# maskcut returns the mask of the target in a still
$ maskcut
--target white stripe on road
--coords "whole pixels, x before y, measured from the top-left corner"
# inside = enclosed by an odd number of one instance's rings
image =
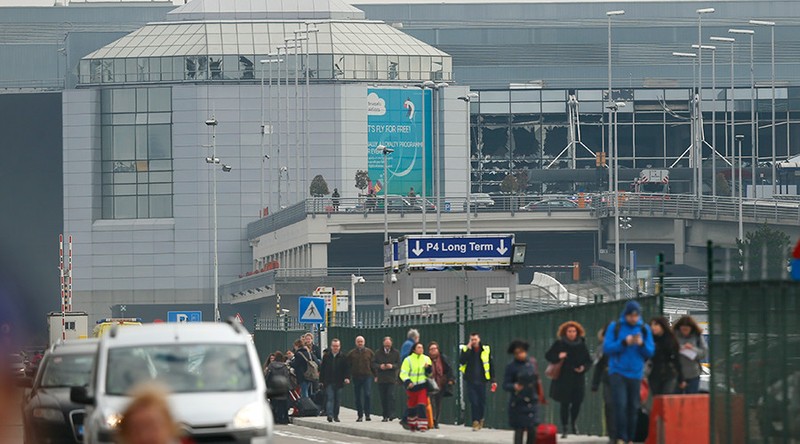
[[[346,442],[333,440],[328,440],[321,438],[301,435],[293,432],[285,431],[277,431],[277,430],[273,433],[278,436],[302,440],[317,443],[343,444],[359,444],[358,442],[350,441]]]

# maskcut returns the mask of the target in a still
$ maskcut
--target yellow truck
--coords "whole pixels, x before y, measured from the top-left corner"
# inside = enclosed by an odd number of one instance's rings
[[[105,318],[97,321],[93,331],[93,337],[100,338],[110,330],[113,325],[118,325],[119,327],[140,326],[142,325],[142,318]]]

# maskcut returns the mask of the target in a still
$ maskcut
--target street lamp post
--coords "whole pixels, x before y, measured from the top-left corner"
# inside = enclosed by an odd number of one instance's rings
[[[771,168],[772,194],[774,195],[778,193],[777,184],[776,159],[776,101],[775,78],[775,27],[776,23],[773,21],[749,20],[749,24],[760,26],[769,26],[771,33],[771,130],[771,141],[772,145],[771,156]]]
[[[726,94],[729,104],[729,111],[730,129],[726,128],[726,149],[729,150],[731,158],[731,197],[734,197],[733,188],[736,180],[734,136],[735,132],[734,97],[735,86],[734,67],[734,49],[735,39],[728,37],[711,37],[710,40],[725,43],[729,43],[730,47],[730,91]],[[728,149],[728,142],[730,145]]]
[[[466,145],[465,149],[467,165],[466,167],[468,176],[467,178],[466,197],[466,233],[471,235],[471,200],[472,178],[471,155],[471,130],[470,105],[471,101],[478,98],[478,93],[468,93],[467,95],[458,97],[458,99],[463,101],[465,105],[466,137]]]
[[[388,242],[389,238],[388,233],[388,184],[389,180],[388,175],[388,155],[394,152],[394,150],[383,145],[378,145],[377,149],[383,154],[383,178],[384,184],[383,191],[384,197],[383,195],[384,206],[383,210],[384,214],[384,242]]]
[[[615,251],[615,273],[616,277],[615,282],[616,298],[619,298],[621,289],[620,282],[620,254],[619,250],[620,244],[620,240],[619,223],[616,223],[619,216],[619,196],[618,183],[615,179],[613,186],[614,211]],[[612,168],[613,175],[616,179],[618,172],[618,112],[620,108],[625,106],[625,102],[615,102],[607,107],[612,111],[611,117],[613,134],[612,143],[609,149],[612,154],[613,163]]]
[[[751,157],[752,161],[751,170],[751,180],[754,194],[756,191],[756,166],[757,162],[756,141],[756,136],[757,128],[755,118],[755,93],[754,70],[754,47],[753,43],[754,39],[754,31],[750,29],[729,29],[728,33],[748,35],[750,39],[750,74],[751,108]]]
[[[689,164],[690,168],[696,167],[697,159],[697,149],[699,136],[698,125],[698,107],[696,91],[695,61],[697,57],[697,53],[673,52],[672,55],[676,57],[687,58],[692,58],[692,73],[693,79],[692,83],[691,104],[691,117],[692,143],[689,156]],[[702,196],[702,192],[697,190],[702,188],[702,184],[698,184],[698,177],[696,169],[693,173],[693,183],[694,191],[698,196],[698,198]]]
[[[735,137],[738,147],[739,167],[740,171],[739,175],[738,198],[738,235],[740,240],[744,240],[743,225],[743,217],[742,192],[743,182],[741,169],[742,163],[742,141],[744,138],[744,136],[738,133]]]
[[[321,30],[309,27],[314,23],[309,22],[305,22],[305,29],[303,32],[305,35],[305,59],[304,63],[305,71],[305,84],[303,124],[304,130],[304,146],[303,144],[304,158],[306,188],[309,188],[310,172],[310,127],[309,123],[310,111],[310,34],[316,34]]]
[[[261,68],[261,134],[260,146],[261,148],[260,195],[260,211],[259,218],[264,218],[265,200],[265,174],[266,162],[272,153],[272,131],[273,127],[272,120],[272,64],[281,62],[282,60],[278,58],[272,58],[274,54],[269,54],[267,59],[260,60]],[[265,120],[264,89],[264,65],[269,65],[269,109],[268,126]],[[264,140],[269,133],[269,154],[265,153]]]
[[[450,85],[445,82],[442,82],[435,85],[434,91],[436,95],[434,102],[435,111],[434,112],[434,140],[433,144],[434,150],[434,156],[435,184],[436,190],[435,194],[436,210],[436,217],[437,235],[441,235],[441,196],[442,190],[441,177],[443,170],[441,154],[441,123],[442,109],[441,98],[444,88]]]
[[[618,219],[619,226],[623,231],[625,235],[623,242],[623,250],[625,259],[624,266],[626,278],[627,281],[630,281],[630,269],[631,265],[628,261],[627,232],[632,226],[632,218],[628,216],[620,216]]]
[[[422,215],[422,234],[427,235],[427,161],[427,145],[426,122],[427,118],[426,111],[426,89],[432,89],[436,86],[434,82],[429,80],[417,85],[416,86],[422,90],[422,163],[422,185],[421,189]]]
[[[361,284],[365,283],[364,277],[353,274],[351,274],[351,288],[350,295],[351,299],[350,303],[351,315],[351,326],[356,328],[356,295],[355,288],[356,284]]]
[[[302,42],[309,39],[306,37],[296,37],[292,38],[284,38],[288,49],[293,49],[294,67],[294,107],[293,111],[294,123],[294,143],[295,197],[296,202],[304,200],[307,192],[306,179],[301,172],[301,166],[300,159],[301,153],[300,144],[300,111],[299,88],[299,80],[300,66],[299,64],[300,52],[303,46]],[[287,64],[287,74],[288,72],[288,62]],[[288,75],[287,77],[287,86],[288,84]],[[288,91],[287,93],[287,102],[288,100]]]
[[[692,48],[698,49],[698,53],[700,53],[704,50],[710,50],[712,55],[712,89],[713,93],[712,98],[712,174],[711,182],[712,186],[712,195],[715,199],[717,194],[716,185],[716,176],[717,172],[716,163],[717,156],[716,143],[716,103],[717,99],[716,78],[716,46],[710,45],[692,45]],[[701,172],[702,170],[702,155],[700,156],[701,164]],[[703,136],[702,144],[705,144],[705,140]],[[702,101],[700,111],[702,112]]]
[[[624,15],[626,11],[622,10],[615,10],[606,12],[608,28],[607,62],[608,76],[608,80],[607,103],[613,104],[614,100],[612,94],[612,69],[611,65],[612,51],[612,17]],[[610,154],[612,150],[613,139],[612,138],[612,126],[613,112],[611,108],[607,106],[608,112],[608,117],[609,121],[608,126],[608,153]],[[612,175],[615,174],[609,166],[609,193],[614,190],[613,182],[616,182],[616,177]]]
[[[219,305],[219,276],[218,253],[218,234],[217,201],[217,167],[220,163],[220,159],[216,155],[216,129],[218,122],[212,114],[212,117],[205,121],[206,125],[211,128],[211,147],[212,151],[211,156],[205,158],[206,163],[212,165],[212,221],[213,243],[213,286],[214,308],[214,322],[220,322]],[[230,172],[232,168],[228,165],[223,164],[222,167],[223,172]]]
[[[702,8],[696,10],[698,17],[698,49],[697,53],[698,57],[698,79],[697,102],[698,118],[696,131],[698,143],[696,147],[697,153],[697,165],[698,187],[697,191],[698,199],[698,205],[702,206],[703,186],[703,149],[705,141],[703,134],[703,105],[702,98],[703,82],[702,71],[703,67],[702,58],[702,24],[702,15],[709,14],[716,12],[714,8]]]

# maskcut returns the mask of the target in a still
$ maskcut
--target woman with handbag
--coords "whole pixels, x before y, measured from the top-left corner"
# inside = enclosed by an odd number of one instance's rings
[[[569,321],[564,323],[559,327],[556,340],[545,355],[546,359],[551,365],[548,366],[548,375],[553,380],[550,389],[550,397],[560,403],[560,417],[562,425],[562,438],[567,438],[568,429],[574,434],[578,434],[576,422],[584,396],[585,388],[585,374],[592,364],[592,359],[585,341],[585,330],[578,322]],[[560,371],[554,371],[560,364]]]
[[[681,373],[684,379],[684,381],[678,385],[678,393],[685,394],[695,394],[699,392],[699,387],[701,371],[701,364],[708,354],[708,348],[703,336],[703,331],[691,316],[683,316],[673,326],[674,331],[679,347],[679,359],[681,366]]]
[[[509,424],[514,431],[514,444],[522,444],[527,432],[526,444],[534,444],[536,440],[536,431],[538,424],[538,408],[537,403],[544,400],[539,399],[539,376],[535,359],[528,355],[529,344],[521,340],[513,340],[509,346],[508,351],[514,358],[506,367],[502,386],[504,390],[510,393],[508,408]]]
[[[439,390],[434,393],[428,393],[432,406],[434,428],[439,428],[439,421],[441,410],[442,398],[452,396],[452,390],[455,380],[452,368],[446,356],[441,353],[438,342],[432,341],[428,347],[428,355],[432,362],[432,370],[431,379],[436,382]]]
[[[407,392],[407,418],[406,423],[408,427],[412,432],[417,430],[423,432],[428,429],[427,409],[428,399],[429,376],[432,372],[432,363],[430,358],[424,354],[424,345],[421,343],[416,343],[412,349],[412,353],[403,361],[399,375]]]

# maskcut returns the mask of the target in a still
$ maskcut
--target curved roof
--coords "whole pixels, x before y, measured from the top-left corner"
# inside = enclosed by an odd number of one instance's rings
[[[173,20],[203,20],[212,19],[235,20],[259,20],[264,19],[277,20],[359,19],[365,19],[364,12],[341,0],[194,0],[168,13],[168,17]]]
[[[285,44],[285,39],[294,36],[296,31],[305,29],[305,22],[245,21],[212,21],[194,22],[175,22],[152,23],[87,55],[84,59],[108,59],[214,55],[264,55],[275,53],[278,47]],[[360,20],[356,21],[330,21],[313,24],[320,31],[312,34],[309,40],[309,54],[345,54],[430,56],[449,57],[445,53],[382,22]]]

